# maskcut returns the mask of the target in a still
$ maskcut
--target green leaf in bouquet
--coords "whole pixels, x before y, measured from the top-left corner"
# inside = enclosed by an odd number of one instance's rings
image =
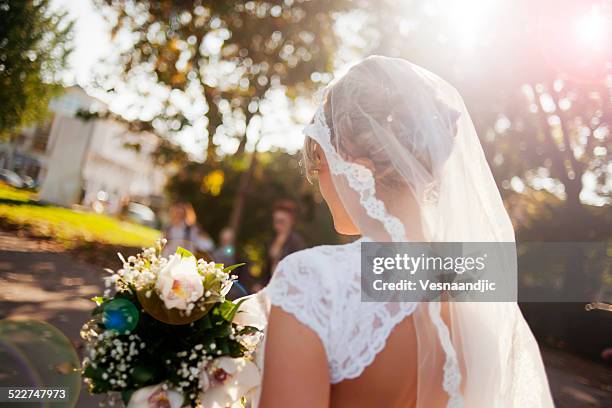
[[[210,336],[214,338],[221,338],[228,337],[231,333],[231,324],[228,322],[222,322],[221,324],[217,324],[212,328],[209,331]]]
[[[104,304],[102,304],[95,307],[94,308],[91,313],[92,316],[94,316],[98,315],[102,313],[104,309]]]
[[[135,390],[131,389],[127,390],[125,390],[121,391],[121,394],[122,400],[126,406],[127,406]]]
[[[228,341],[229,356],[236,358],[243,357],[245,349],[244,348],[239,342],[235,341],[231,340],[233,341]]]
[[[111,391],[111,389],[110,384],[104,381],[94,381],[90,384],[89,388],[89,392],[92,394],[102,394]]]
[[[197,321],[198,328],[206,330],[206,329],[210,329],[213,327],[209,316],[207,315]]]
[[[235,309],[234,315],[232,315],[232,322],[236,313],[244,313],[244,311],[240,311],[239,309],[242,304],[247,300],[248,300],[247,298],[243,298],[241,299],[240,299],[236,302],[235,303],[234,302],[236,311]]]
[[[225,321],[230,322],[232,321],[238,309],[239,305],[232,302],[228,300],[223,301],[225,302],[219,304],[215,310]]]
[[[216,276],[213,274],[206,274],[203,282],[204,290],[206,291],[210,291],[214,293],[219,293],[221,289],[222,283],[220,279]]]
[[[103,369],[98,366],[97,368],[93,368],[91,365],[87,365],[83,371],[83,376],[87,378],[89,378],[95,381],[102,380],[103,370]]]
[[[253,326],[244,326],[239,332],[238,334],[241,335],[247,335],[254,334],[260,331],[259,329]]]
[[[133,368],[132,377],[133,382],[138,385],[141,386],[147,385],[149,383],[158,375],[157,369],[154,365],[144,363],[137,365]]]
[[[104,393],[109,391],[111,387],[107,380],[103,379],[104,368],[99,366],[94,369],[91,365],[87,365],[82,372],[83,377],[90,379],[89,391],[93,394]]]
[[[98,307],[108,299],[102,296],[95,296],[97,297],[92,297],[91,300],[97,304]]]
[[[194,257],[194,255],[188,250],[179,246],[176,251],[176,254],[180,256],[181,258],[185,258]]]
[[[216,341],[217,346],[217,349],[221,351],[222,353],[222,355],[228,355],[230,354],[230,350],[227,339],[225,338],[221,338]]]
[[[224,268],[222,272],[229,273],[235,269],[244,265],[246,264],[244,263],[239,263],[237,264],[231,265]]]
[[[247,300],[249,299],[247,298],[242,298],[240,299],[236,302],[235,303],[237,309],[239,309],[240,306]]]

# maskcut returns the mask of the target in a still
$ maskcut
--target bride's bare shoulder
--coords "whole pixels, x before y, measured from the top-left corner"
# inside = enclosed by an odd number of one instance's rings
[[[355,257],[359,258],[360,250],[360,240],[358,240],[350,243],[337,245],[320,245],[304,249],[290,254],[283,259],[279,265],[286,264],[302,264],[300,263],[315,264],[326,263],[330,261],[339,261],[345,258],[355,259]]]

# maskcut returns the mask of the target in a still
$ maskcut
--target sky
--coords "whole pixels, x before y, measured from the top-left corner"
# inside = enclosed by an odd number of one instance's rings
[[[102,16],[98,14],[90,0],[53,0],[52,5],[56,8],[61,8],[69,13],[69,17],[75,21],[75,34],[74,38],[75,48],[69,60],[70,68],[65,77],[65,80],[70,83],[77,83],[85,88],[89,83],[91,79],[91,72],[98,60],[110,54],[112,49],[107,25]]]

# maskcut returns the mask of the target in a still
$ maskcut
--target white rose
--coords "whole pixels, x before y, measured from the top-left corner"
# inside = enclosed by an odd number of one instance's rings
[[[184,310],[188,310],[188,305],[196,301],[203,296],[204,289],[202,279],[198,272],[195,257],[182,257],[179,255],[175,254],[170,256],[169,261],[160,272],[157,281],[156,288],[167,309],[174,308]]]
[[[202,374],[202,376],[208,376],[209,380],[205,380],[209,387],[200,397],[203,406],[207,408],[222,408],[235,403],[259,386],[261,381],[261,375],[257,366],[252,362],[243,358],[220,357],[213,362]],[[202,384],[202,377],[200,381]]]
[[[161,384],[145,387],[138,390],[133,393],[128,404],[127,408],[181,408],[183,401],[183,395],[177,391],[171,390],[164,390]]]

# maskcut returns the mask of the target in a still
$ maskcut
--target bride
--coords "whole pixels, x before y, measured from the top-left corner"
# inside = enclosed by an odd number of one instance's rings
[[[538,346],[516,303],[431,302],[427,303],[361,303],[360,286],[360,241],[431,241],[514,242],[514,233],[463,100],[454,88],[435,75],[405,60],[375,56],[363,60],[325,90],[323,101],[310,125],[305,128],[305,158],[309,175],[316,178],[339,233],[363,237],[348,245],[314,247],[290,255],[280,262],[270,284],[252,300],[266,308],[267,322],[264,352],[258,356],[264,368],[262,388],[253,405],[263,408],[309,407],[548,407],[553,405]]]

